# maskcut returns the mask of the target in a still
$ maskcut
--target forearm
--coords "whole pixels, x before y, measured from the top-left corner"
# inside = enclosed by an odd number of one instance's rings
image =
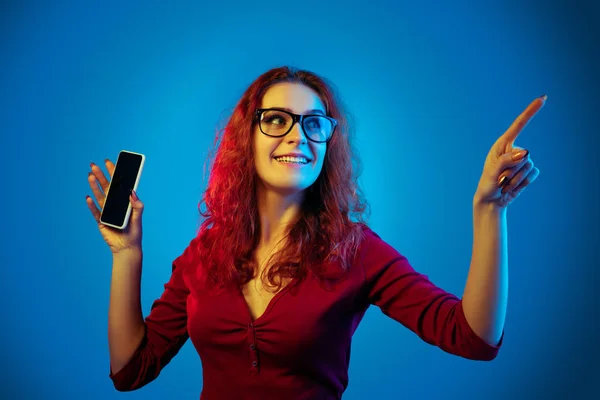
[[[108,315],[108,335],[110,359],[113,373],[117,373],[121,368],[125,366],[139,345],[145,333],[145,329],[143,317],[141,310],[140,290],[141,278],[142,254],[141,250],[114,255],[113,260],[109,310]]]
[[[499,208],[495,206],[480,204],[477,200],[473,202],[473,244],[470,268],[463,296],[463,307],[466,319],[473,331],[481,338],[490,344],[497,345],[503,333],[507,305],[508,289],[507,223],[506,218],[506,208]]]

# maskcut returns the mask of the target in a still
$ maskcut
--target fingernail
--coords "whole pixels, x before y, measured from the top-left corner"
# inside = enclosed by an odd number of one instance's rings
[[[92,161],[90,164],[90,167],[93,167],[95,165]]]
[[[502,187],[505,182],[506,182],[507,178],[507,176],[505,175],[503,176],[502,176],[498,183],[498,186],[501,187]]]
[[[548,95],[544,94],[541,96],[539,97],[544,101],[548,100],[547,99],[547,96]]]
[[[133,189],[131,192],[131,193],[134,200],[137,201],[138,199],[137,195]]]
[[[523,150],[518,152],[514,154],[513,153],[512,159],[515,161],[523,159],[528,154],[528,150]]]

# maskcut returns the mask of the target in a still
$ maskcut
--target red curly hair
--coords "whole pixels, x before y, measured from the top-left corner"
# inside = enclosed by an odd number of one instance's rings
[[[310,272],[324,279],[325,265],[338,260],[343,269],[347,270],[362,238],[365,212],[368,207],[357,181],[360,162],[351,145],[352,130],[331,83],[312,72],[284,66],[272,69],[258,77],[242,95],[224,129],[218,131],[215,143],[214,157],[208,157],[211,164],[208,186],[199,205],[200,213],[204,218],[198,233],[200,267],[198,276],[209,283],[209,287],[220,288],[230,284],[243,285],[254,277],[256,268],[254,254],[261,234],[256,195],[257,175],[255,168],[252,139],[256,121],[254,116],[265,92],[272,85],[283,82],[303,84],[315,91],[326,106],[326,113],[338,121],[336,131],[328,144],[321,173],[313,185],[307,189],[299,218],[289,230],[284,248],[272,256],[267,275],[270,285],[281,287],[281,278],[303,278]]]

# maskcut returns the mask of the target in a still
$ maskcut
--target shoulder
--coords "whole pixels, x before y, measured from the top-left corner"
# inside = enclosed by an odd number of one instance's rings
[[[201,275],[201,254],[202,254],[205,241],[199,233],[197,235],[190,239],[178,256],[172,261],[172,279],[178,279],[190,292],[194,291],[202,285],[203,281],[200,279]]]
[[[200,256],[205,247],[203,243],[207,243],[202,233],[199,233],[191,239],[179,254],[173,261],[173,272],[177,269],[182,270],[187,270],[193,266],[197,266],[200,260]]]
[[[363,256],[370,256],[377,255],[385,257],[403,257],[398,250],[397,250],[378,234],[365,224],[361,224],[363,236],[359,249],[359,253]]]
[[[363,238],[359,247],[356,261],[367,277],[371,275],[378,275],[387,271],[391,268],[406,273],[414,272],[406,256],[404,255],[369,227],[363,224]]]

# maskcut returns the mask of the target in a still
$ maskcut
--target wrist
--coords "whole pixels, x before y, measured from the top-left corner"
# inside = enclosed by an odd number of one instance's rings
[[[476,195],[473,199],[473,211],[474,215],[502,216],[506,214],[506,207],[502,207],[493,202],[489,202],[480,200]]]
[[[123,249],[117,252],[113,253],[113,261],[128,261],[130,262],[141,261],[143,255],[141,247],[131,247],[129,248]]]

